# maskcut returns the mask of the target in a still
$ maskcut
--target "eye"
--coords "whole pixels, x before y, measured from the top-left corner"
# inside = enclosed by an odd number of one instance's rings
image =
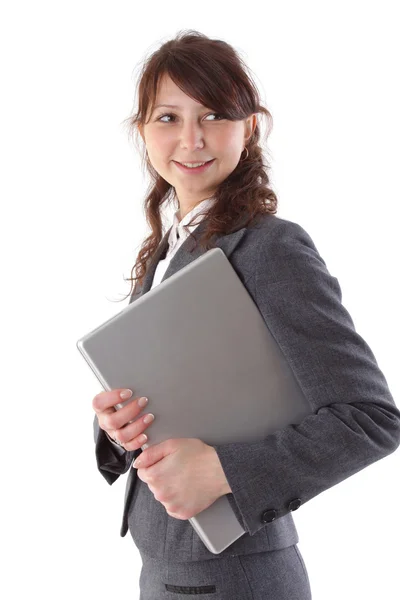
[[[170,122],[172,121],[162,121],[160,120],[166,117],[171,117],[175,118],[176,117],[175,115],[171,113],[167,113],[158,118],[157,120],[164,123]],[[206,116],[209,116],[213,115],[218,117],[219,118],[214,120],[222,120],[223,118],[223,116],[218,114],[219,113],[211,113]]]

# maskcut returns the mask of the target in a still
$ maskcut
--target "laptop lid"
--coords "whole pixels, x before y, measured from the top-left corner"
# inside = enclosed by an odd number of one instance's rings
[[[148,396],[156,421],[145,431],[149,439],[142,449],[171,438],[196,437],[210,445],[235,442],[258,441],[274,431],[290,424],[299,423],[312,410],[296,381],[291,370],[251,296],[221,249],[214,247],[159,284],[77,342],[77,346],[104,389],[132,388],[135,396]],[[245,533],[226,496],[222,496],[211,506],[189,520],[207,548],[214,553],[219,553]]]

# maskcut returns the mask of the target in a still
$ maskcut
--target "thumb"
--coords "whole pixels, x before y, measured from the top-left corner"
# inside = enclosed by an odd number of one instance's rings
[[[148,468],[168,455],[166,448],[166,441],[150,446],[143,451],[135,460],[132,465],[135,468]]]

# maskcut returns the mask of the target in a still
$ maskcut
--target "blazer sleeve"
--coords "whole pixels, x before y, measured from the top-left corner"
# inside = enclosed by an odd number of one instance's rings
[[[258,442],[214,445],[232,492],[228,498],[244,529],[252,536],[268,522],[281,517],[328,489],[396,450],[400,444],[400,413],[395,404],[387,383],[369,346],[356,331],[351,316],[342,304],[342,293],[337,278],[331,276],[308,233],[296,223],[282,219],[268,235],[264,230],[260,244],[255,272],[256,302],[265,322],[277,342],[312,408],[313,412],[297,424],[286,426]]]
[[[95,452],[97,467],[99,471],[111,486],[120,475],[127,472],[136,456],[141,453],[141,449],[134,451],[126,451],[110,441],[104,430],[99,427],[97,415],[95,413],[93,425],[94,429]]]

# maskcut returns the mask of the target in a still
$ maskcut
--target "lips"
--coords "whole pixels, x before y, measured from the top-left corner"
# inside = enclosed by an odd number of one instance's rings
[[[215,162],[215,159],[211,159],[211,160],[206,162],[202,165],[197,167],[188,167],[176,161],[173,161],[179,170],[191,176],[195,176],[196,174],[200,174],[207,171],[210,166]]]
[[[215,159],[211,159],[207,161],[203,161],[197,160],[199,161],[194,161],[188,162],[190,161],[185,161],[181,162],[182,161],[173,161],[179,164],[185,165],[184,164],[184,162],[186,162],[188,163],[186,164],[191,164],[204,163],[206,164],[213,161]]]

